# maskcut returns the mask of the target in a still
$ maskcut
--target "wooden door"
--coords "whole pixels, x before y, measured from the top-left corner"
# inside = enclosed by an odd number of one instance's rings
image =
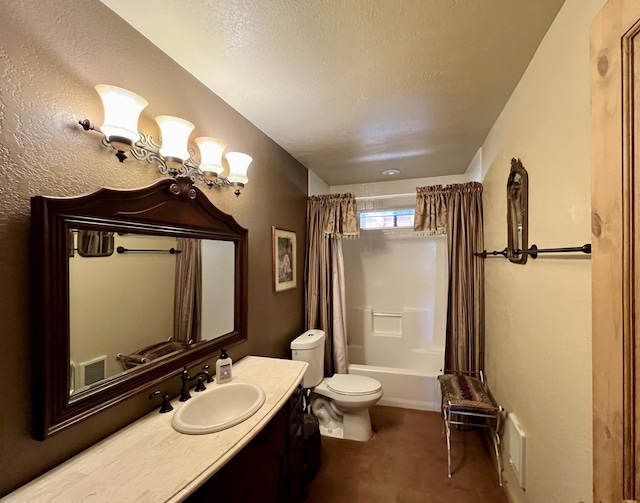
[[[640,125],[640,0],[609,0],[593,22],[591,29],[592,143],[593,153],[592,188],[592,226],[593,399],[594,502],[609,503],[640,500],[639,420],[638,401],[640,310],[640,237]]]

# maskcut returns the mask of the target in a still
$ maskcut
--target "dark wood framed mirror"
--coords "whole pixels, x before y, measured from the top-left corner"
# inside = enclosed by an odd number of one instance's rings
[[[521,159],[512,159],[510,171],[507,184],[507,225],[508,229],[507,244],[507,256],[510,261],[514,263],[523,264],[527,262],[528,254],[521,252],[528,250],[528,175],[520,160]]]
[[[137,393],[144,391],[181,372],[183,367],[197,365],[213,357],[220,349],[245,341],[247,336],[248,232],[229,215],[217,209],[188,178],[162,179],[147,188],[131,190],[102,189],[84,196],[68,198],[34,196],[31,200],[32,245],[31,250],[31,281],[33,316],[33,437],[41,440]],[[87,232],[112,236],[118,251],[107,256],[88,256],[71,253],[80,235]]]

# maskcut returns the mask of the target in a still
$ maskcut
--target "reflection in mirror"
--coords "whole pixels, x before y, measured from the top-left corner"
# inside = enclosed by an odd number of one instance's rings
[[[69,257],[70,369],[70,395],[78,393],[104,381],[131,371],[143,365],[165,358],[200,342],[212,340],[234,330],[234,291],[235,251],[234,242],[131,233],[119,234],[109,233],[119,252],[101,260],[91,260],[82,255]],[[71,234],[78,238],[89,231],[74,229]]]
[[[529,255],[521,252],[528,249],[528,174],[519,159],[512,159],[510,172],[507,185],[507,199],[508,207],[507,216],[508,232],[507,255],[510,261],[514,263],[525,264]]]
[[[83,257],[103,257],[112,255],[114,250],[114,233],[112,232],[103,231],[81,230],[75,234],[73,244],[75,250]]]

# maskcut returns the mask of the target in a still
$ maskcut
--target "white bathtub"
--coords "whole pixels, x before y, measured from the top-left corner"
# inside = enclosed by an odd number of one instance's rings
[[[349,365],[349,373],[371,377],[381,382],[384,395],[377,404],[412,409],[432,411],[440,411],[441,403],[441,395],[437,377],[442,371],[444,360],[444,350],[429,350],[421,349],[412,351],[420,355],[423,364],[420,369],[413,368],[409,369],[358,364],[354,363]]]

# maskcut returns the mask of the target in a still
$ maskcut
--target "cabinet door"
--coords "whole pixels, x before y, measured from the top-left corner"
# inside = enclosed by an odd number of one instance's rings
[[[288,412],[285,407],[272,420],[250,443],[237,454],[218,472],[186,500],[189,503],[282,503],[288,496],[286,478],[286,457],[285,444],[287,432]]]
[[[609,0],[595,19],[591,29],[592,146],[593,150],[592,194],[592,220],[593,398],[594,501],[605,503],[640,500],[639,440],[640,402],[636,382],[640,366],[640,244],[636,230],[640,224],[640,180],[640,25],[640,2],[636,0]]]
[[[288,462],[288,502],[294,503],[306,496],[303,434],[302,428],[303,420],[303,389],[301,384],[289,400],[288,448],[287,450]]]
[[[306,472],[304,460],[304,448],[303,441],[302,424],[300,423],[290,439],[288,454],[289,454],[289,502],[294,503],[305,497],[307,492],[306,485]]]

